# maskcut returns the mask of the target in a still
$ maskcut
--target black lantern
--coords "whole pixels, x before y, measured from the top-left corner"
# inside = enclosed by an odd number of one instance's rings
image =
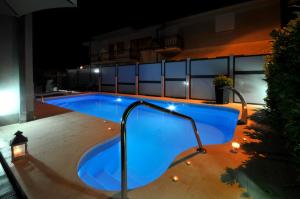
[[[12,158],[12,161],[25,157],[28,154],[27,147],[28,138],[22,135],[24,133],[20,131],[17,131],[15,134],[15,136],[10,142]]]

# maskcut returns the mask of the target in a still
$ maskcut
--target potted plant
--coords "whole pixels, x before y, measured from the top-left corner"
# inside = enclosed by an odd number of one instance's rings
[[[227,89],[223,89],[223,87],[228,86],[233,86],[232,79],[224,75],[220,75],[216,77],[215,77],[213,82],[215,87],[215,93],[216,103],[219,104],[225,104],[229,103],[229,90]]]

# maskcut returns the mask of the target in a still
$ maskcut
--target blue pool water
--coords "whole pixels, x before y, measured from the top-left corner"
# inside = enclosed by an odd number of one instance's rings
[[[143,186],[153,181],[161,176],[179,154],[188,149],[197,145],[194,133],[190,121],[165,113],[160,112],[144,106],[140,106],[133,110],[128,119],[127,124],[127,140],[128,188],[132,189]],[[239,111],[233,109],[204,105],[199,105],[164,101],[144,99],[142,100],[161,106],[192,117],[195,121],[201,140],[204,145],[225,143],[232,139],[238,118]],[[120,190],[121,173],[120,154],[120,136],[98,145],[89,150],[81,159],[78,165],[78,175],[88,185],[96,189],[113,191]],[[122,115],[127,106],[140,99],[129,97],[107,95],[93,94],[91,95],[86,95],[53,99],[48,99],[46,102],[50,104],[120,123]]]

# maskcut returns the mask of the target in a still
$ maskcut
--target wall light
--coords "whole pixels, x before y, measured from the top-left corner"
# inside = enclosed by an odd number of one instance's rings
[[[0,91],[0,116],[15,114],[19,113],[20,101],[18,90],[14,89],[10,89],[6,90]]]
[[[83,69],[83,66],[80,66],[80,69]]]
[[[184,81],[183,83],[185,86],[189,86],[189,82],[188,81]]]
[[[96,73],[100,73],[100,72],[99,68],[96,68],[92,70],[94,71],[92,72]]]

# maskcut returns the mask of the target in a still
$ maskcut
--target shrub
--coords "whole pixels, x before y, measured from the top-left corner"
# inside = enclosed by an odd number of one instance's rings
[[[288,22],[287,27],[277,30],[272,31],[271,35],[273,40],[272,55],[268,56],[265,68],[265,77],[268,85],[267,96],[265,100],[268,112],[268,116],[273,126],[274,130],[282,135],[286,138],[288,146],[292,155],[299,161],[300,159],[300,81],[300,18]]]
[[[213,81],[213,84],[218,87],[228,86],[232,86],[233,84],[232,79],[224,75],[220,75],[216,77],[215,77]]]

